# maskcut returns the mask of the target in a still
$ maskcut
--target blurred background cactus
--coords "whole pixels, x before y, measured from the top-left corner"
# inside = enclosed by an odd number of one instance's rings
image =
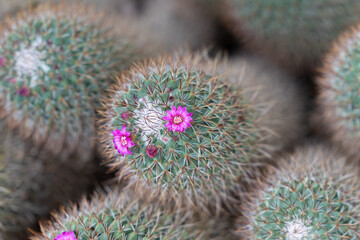
[[[360,200],[359,191],[359,179],[355,170],[345,164],[345,158],[325,146],[316,145],[299,149],[288,159],[279,161],[279,168],[272,171],[263,183],[258,184],[248,193],[244,193],[245,202],[242,207],[242,216],[238,217],[237,233],[245,239],[355,239],[359,237],[360,222],[358,206]]]
[[[228,20],[229,25],[245,42],[250,48],[263,54],[276,61],[290,70],[300,74],[304,71],[311,71],[320,66],[323,55],[330,49],[332,41],[336,40],[341,32],[360,21],[360,2],[348,0],[344,1],[332,0],[309,1],[287,0],[261,1],[245,0],[228,0],[223,3],[224,7],[223,17]]]
[[[58,236],[59,240],[75,239],[79,240],[96,239],[106,239],[110,240],[123,239],[190,239],[195,239],[186,229],[185,222],[186,218],[177,218],[177,213],[171,213],[161,208],[154,198],[154,196],[147,196],[146,200],[130,192],[115,190],[108,193],[104,192],[99,192],[93,196],[90,202],[84,199],[79,206],[74,205],[72,208],[64,209],[60,212],[53,215],[54,221],[41,224],[41,233],[31,238],[33,240],[41,240],[54,239]],[[62,234],[70,236],[73,235],[73,238],[61,238]]]
[[[15,18],[6,20],[2,27],[0,43],[0,77],[1,113],[4,129],[3,134],[11,135],[10,139],[5,139],[5,167],[1,173],[1,187],[7,188],[3,193],[4,205],[4,218],[0,219],[1,225],[5,226],[0,233],[15,232],[23,227],[18,221],[29,224],[36,216],[45,214],[52,208],[66,200],[74,199],[89,188],[93,179],[93,175],[99,164],[96,160],[96,148],[95,109],[104,90],[110,86],[115,71],[121,71],[139,54],[135,47],[136,41],[130,30],[125,30],[124,19],[115,28],[112,24],[116,19],[80,4],[65,4],[42,4],[36,9],[21,13]],[[14,229],[6,227],[13,224]],[[42,190],[42,194],[34,193]]]
[[[341,146],[346,153],[360,165],[359,149],[360,147],[360,96],[359,72],[360,56],[359,52],[360,48],[360,39],[359,35],[360,31],[359,25],[344,33],[334,46],[332,50],[325,59],[323,67],[321,71],[322,75],[318,79],[320,95],[318,99],[320,114],[316,115],[318,122],[323,121],[331,139],[334,144]]]

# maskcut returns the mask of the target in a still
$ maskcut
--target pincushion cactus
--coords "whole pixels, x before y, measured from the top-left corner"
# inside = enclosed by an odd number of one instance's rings
[[[25,228],[33,225],[38,217],[46,215],[49,210],[70,199],[74,200],[80,197],[83,192],[89,188],[93,180],[92,174],[94,170],[94,163],[89,164],[80,171],[75,167],[65,164],[60,164],[56,159],[52,159],[47,155],[30,145],[25,143],[18,135],[10,131],[6,132],[2,131],[0,170],[0,239],[25,239]],[[69,159],[69,161],[75,161],[78,159]]]
[[[360,112],[359,114],[360,100],[359,95],[360,87],[358,78],[360,58],[359,50],[360,48],[359,25],[351,30],[343,34],[325,60],[324,66],[321,71],[322,75],[318,80],[320,95],[318,99],[320,114],[316,113],[315,117],[318,118],[318,122],[322,124],[322,129],[329,133],[335,145],[341,146],[351,158],[357,160],[360,165],[360,159],[358,156],[358,152],[360,145]]]
[[[293,116],[301,118],[302,104],[294,104],[292,109],[280,103],[275,104],[279,95],[262,93],[261,85],[252,85],[253,80],[258,83],[263,80],[276,82],[277,77],[282,80],[284,76],[269,72],[257,76],[256,71],[262,71],[260,66],[242,63],[240,71],[234,67],[231,75],[225,72],[230,70],[219,59],[212,61],[204,55],[183,53],[164,58],[160,57],[140,65],[136,65],[126,74],[121,75],[111,97],[104,102],[103,117],[99,122],[102,127],[102,140],[105,154],[115,168],[119,170],[120,180],[134,176],[162,189],[180,191],[185,190],[198,196],[218,194],[232,181],[241,174],[247,165],[256,163],[261,158],[269,157],[286,145],[279,135],[273,133],[288,126],[286,119],[294,119],[290,126],[298,125],[301,121]],[[301,136],[298,131],[289,134],[288,144]],[[270,112],[278,106],[282,115],[274,117]],[[288,90],[293,94],[297,91]],[[265,90],[272,92],[271,88]],[[292,97],[297,98],[296,93]],[[291,97],[286,100],[292,101]],[[256,81],[256,77],[261,81]]]
[[[242,216],[238,218],[237,234],[245,239],[358,239],[360,227],[360,213],[358,208],[360,199],[359,191],[360,186],[357,172],[345,164],[345,158],[326,147],[319,145],[297,150],[293,156],[279,162],[280,169],[273,169],[263,182],[259,183],[248,193],[244,193],[244,203],[242,207]]]
[[[66,236],[71,240],[106,239],[110,240],[121,239],[157,239],[161,240],[180,239],[196,239],[188,233],[187,228],[184,224],[185,218],[177,218],[177,213],[170,214],[154,201],[153,195],[148,195],[146,200],[128,191],[115,190],[106,195],[99,193],[94,196],[90,202],[84,199],[78,207],[69,208],[65,208],[59,213],[53,215],[54,220],[46,223],[41,223],[41,233],[35,235],[30,239],[37,240],[51,240],[55,239],[64,240]]]
[[[111,25],[105,17],[91,9],[80,5],[50,5],[44,4],[33,12],[22,15],[15,19],[10,20],[3,28],[0,43],[0,58],[2,62],[0,69],[0,75],[1,83],[0,88],[2,103],[1,111],[10,126],[19,129],[23,137],[30,137],[38,146],[42,145],[56,155],[61,154],[65,160],[69,155],[77,153],[79,159],[87,160],[93,152],[95,132],[93,119],[94,115],[94,109],[103,90],[111,84],[111,79],[114,69],[118,70],[129,64],[134,57],[134,50],[130,43],[134,38],[124,29],[119,33],[111,29]]]
[[[338,37],[340,33],[360,20],[360,2],[348,0],[340,1],[321,0],[317,1],[279,0],[266,1],[260,0],[227,0],[223,14],[228,20],[230,27],[242,37],[250,48],[264,53],[277,61],[291,70],[301,73],[304,69],[309,70],[319,65],[323,56],[330,47],[332,42]]]
[[[2,135],[7,130],[12,137],[2,144],[10,144],[5,150],[5,166],[0,173],[0,187],[1,191],[0,224],[0,234],[20,233],[38,216],[44,215],[53,207],[65,200],[73,200],[90,186],[92,178],[88,176],[95,172],[95,107],[99,105],[99,99],[104,89],[110,86],[113,72],[125,68],[136,55],[138,51],[130,45],[137,43],[135,37],[122,26],[123,22],[116,22],[120,28],[114,27],[109,18],[91,8],[67,2],[62,4],[42,4],[35,10],[19,14],[15,19],[8,19],[0,31],[0,106],[3,128]]]

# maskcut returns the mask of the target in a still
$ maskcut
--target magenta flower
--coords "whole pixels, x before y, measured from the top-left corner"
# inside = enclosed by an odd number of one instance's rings
[[[130,150],[129,149],[130,147],[135,146],[135,144],[131,139],[131,133],[126,131],[126,126],[124,125],[121,130],[117,129],[114,131],[112,131],[112,133],[114,136],[114,137],[113,141],[115,145],[115,149],[123,156],[132,154]]]
[[[55,236],[57,237],[53,240],[77,240],[75,235],[74,232],[70,231],[68,232],[63,232],[62,234]]]
[[[167,111],[167,114],[163,119],[169,122],[165,125],[166,126],[170,132],[172,130],[173,132],[178,131],[184,132],[186,128],[190,127],[192,125],[190,124],[193,120],[192,117],[193,113],[188,113],[186,107],[183,108],[179,105],[177,109],[175,108],[177,107],[173,106],[171,111]]]
[[[0,57],[0,67],[4,67],[6,64],[6,58],[4,57]]]
[[[146,151],[147,155],[151,158],[154,158],[157,154],[158,148],[153,145],[149,145],[146,149]]]
[[[30,94],[30,90],[27,86],[23,86],[18,90],[18,94],[22,96],[29,96]]]
[[[130,117],[130,113],[127,111],[124,112],[120,115],[122,119],[123,118],[125,120],[129,119]]]

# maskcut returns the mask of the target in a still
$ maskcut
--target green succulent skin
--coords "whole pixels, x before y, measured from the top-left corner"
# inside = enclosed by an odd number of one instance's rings
[[[76,10],[73,16],[66,15],[66,7],[59,5],[51,5],[55,10],[41,6],[30,15],[13,21],[13,27],[3,32],[0,42],[0,58],[5,59],[5,63],[0,69],[0,90],[3,101],[3,111],[9,112],[8,122],[13,126],[20,128],[25,137],[31,136],[36,144],[45,146],[57,155],[62,154],[64,158],[77,151],[82,152],[79,157],[87,158],[88,149],[93,147],[95,134],[94,123],[95,112],[94,108],[99,105],[99,100],[104,90],[109,87],[115,71],[126,67],[133,58],[133,50],[126,36],[115,39],[114,35],[108,26],[101,26],[101,20],[87,16],[76,16]],[[76,5],[72,7],[80,7]]]
[[[254,232],[257,239],[291,239],[298,237],[297,239],[356,239],[355,233],[350,231],[348,226],[358,224],[356,220],[349,213],[350,206],[345,203],[340,196],[339,188],[336,186],[325,185],[320,182],[308,179],[304,179],[300,181],[282,182],[264,194],[263,199],[259,205],[257,210],[257,214],[254,218],[253,223]],[[290,229],[289,223],[297,222],[298,233],[294,232],[289,233]],[[305,226],[301,229],[302,223]]]
[[[106,130],[106,134],[125,125],[127,130],[132,133],[133,141],[137,144],[131,150],[133,154],[120,158],[138,175],[152,183],[164,188],[173,187],[177,190],[188,189],[198,191],[202,186],[206,188],[207,183],[217,185],[216,181],[223,182],[227,174],[230,179],[235,176],[226,173],[242,169],[241,164],[249,161],[249,157],[254,152],[252,144],[258,139],[253,131],[252,120],[253,116],[249,106],[239,93],[222,79],[216,76],[207,75],[199,71],[189,71],[183,68],[167,67],[161,70],[151,70],[151,67],[144,67],[126,87],[118,91],[112,103],[113,109],[113,115],[107,120],[112,123],[110,128]],[[191,125],[183,132],[176,132],[170,131],[165,127],[166,121],[162,119],[173,106],[187,107],[188,113],[193,113]],[[141,113],[147,109],[156,109],[155,120],[146,120]],[[149,145],[157,148],[156,156],[150,156],[146,150]],[[129,115],[125,120],[121,115],[125,113]],[[107,148],[114,149],[112,141]]]
[[[36,240],[53,239],[58,235],[64,232],[73,232],[78,240],[102,239],[111,240],[121,239],[128,240],[169,240],[182,239],[191,240],[196,238],[191,236],[184,224],[184,219],[178,218],[177,213],[172,212],[168,212],[166,208],[163,208],[155,202],[147,201],[152,198],[150,193],[144,202],[141,197],[135,195],[130,191],[121,191],[114,189],[111,192],[96,194],[91,201],[83,200],[80,205],[65,209],[60,213],[54,215],[55,221],[41,224],[41,233],[35,234],[31,239]]]
[[[227,8],[226,15],[230,14],[232,19],[236,22],[237,28],[248,40],[249,45],[253,46],[257,50],[266,48],[265,52],[273,58],[277,58],[283,65],[285,64],[289,69],[309,67],[319,66],[322,57],[331,47],[331,43],[338,38],[343,31],[355,24],[359,21],[360,3],[349,0],[344,1],[338,0],[321,0],[317,1],[295,0],[254,1],[248,0],[228,0],[230,8]]]

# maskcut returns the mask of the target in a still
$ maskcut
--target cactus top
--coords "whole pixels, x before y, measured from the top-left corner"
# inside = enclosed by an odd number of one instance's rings
[[[223,14],[230,15],[237,24],[233,24],[242,35],[244,34],[249,44],[258,50],[262,49],[276,58],[291,69],[295,67],[306,66],[314,67],[314,63],[318,65],[324,53],[331,47],[331,43],[346,29],[359,21],[360,5],[359,1],[345,0],[341,1],[335,0],[319,0],[315,1],[297,0],[273,0],[269,1],[257,0],[226,0],[230,3],[227,11]]]
[[[61,212],[56,214],[53,222],[41,223],[41,233],[35,235],[30,239],[37,240],[54,239],[56,236],[58,240],[74,240],[103,239],[112,240],[125,239],[123,240],[150,239],[159,240],[194,239],[188,232],[189,228],[184,225],[184,219],[178,217],[178,212],[170,214],[156,203],[150,204],[152,196],[147,196],[146,200],[129,191],[115,190],[109,193],[97,193],[92,198],[91,202],[84,200],[80,202],[79,207],[67,208]]]
[[[104,103],[105,107],[103,113],[104,119],[102,133],[106,156],[122,166],[126,165],[128,170],[119,169],[126,176],[130,171],[137,176],[164,188],[173,187],[177,190],[190,189],[198,191],[201,187],[211,188],[216,192],[218,185],[224,185],[224,178],[234,179],[243,168],[243,164],[248,162],[254,151],[258,137],[253,122],[253,111],[242,95],[240,90],[231,86],[225,77],[215,71],[218,67],[210,60],[199,55],[173,55],[175,56],[155,59],[142,65],[133,67],[128,74],[121,75],[110,101]],[[113,143],[114,137],[111,132],[122,129],[124,125],[131,136],[131,140],[135,145],[128,150],[132,153],[120,156]]]
[[[335,139],[343,145],[345,149],[349,149],[352,153],[357,154],[360,146],[360,83],[359,79],[360,65],[360,27],[358,26],[343,34],[334,46],[331,53],[327,56],[322,72],[322,76],[319,81],[321,92],[319,102],[322,107],[323,115],[326,119],[333,134]]]
[[[64,149],[62,145],[67,144],[69,150],[81,145],[87,149],[94,136],[94,113],[93,106],[97,104],[101,93],[109,86],[113,72],[122,68],[132,56],[129,46],[129,39],[125,33],[118,38],[100,14],[93,14],[95,10],[78,5],[70,4],[70,6],[45,4],[40,6],[37,10],[20,16],[6,24],[0,35],[0,94],[2,101],[2,112],[8,119],[9,125],[18,127],[27,136],[32,135],[34,140],[38,143],[50,145],[55,152]]]
[[[248,239],[298,239],[302,240],[309,239],[357,239],[360,226],[360,214],[357,208],[360,199],[358,192],[354,193],[353,191],[359,191],[359,184],[355,171],[346,166],[343,159],[335,154],[321,151],[331,151],[328,149],[311,148],[297,152],[297,156],[290,159],[290,163],[282,162],[280,169],[276,169],[263,185],[244,204],[243,209],[247,220],[239,226],[239,232]],[[325,161],[334,161],[329,164]]]

